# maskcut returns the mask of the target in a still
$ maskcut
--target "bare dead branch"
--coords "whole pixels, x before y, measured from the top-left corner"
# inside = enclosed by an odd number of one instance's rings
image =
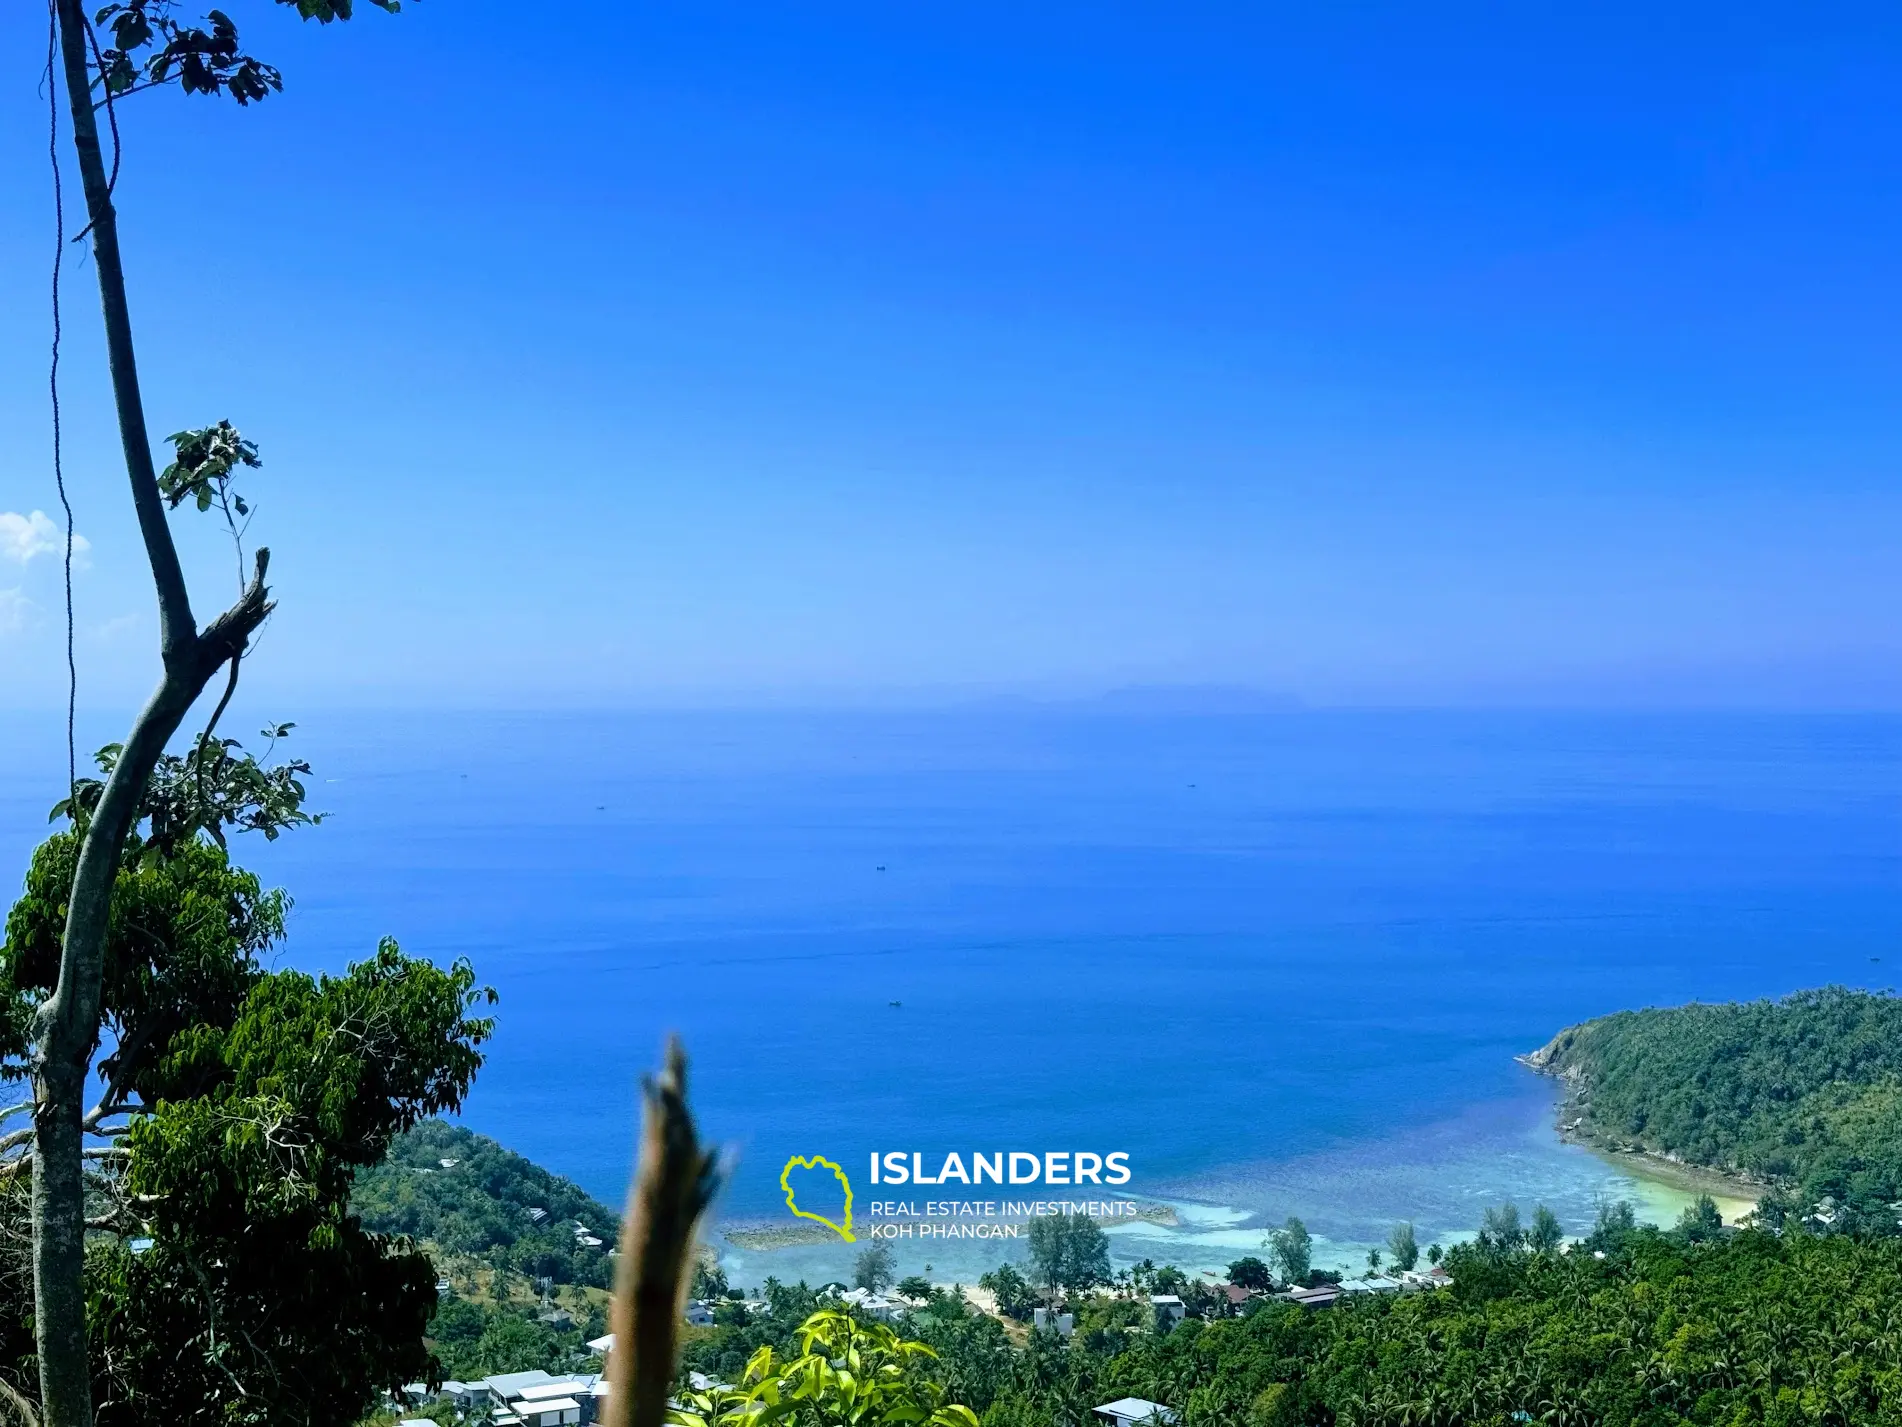
[[[686,1056],[677,1038],[669,1040],[663,1072],[644,1083],[644,1124],[637,1172],[623,1225],[612,1318],[614,1345],[607,1364],[610,1386],[605,1427],[662,1427],[675,1366],[675,1353],[697,1225],[717,1191],[721,1177],[715,1157],[700,1146],[686,1099]]]
[[[37,1408],[29,1399],[2,1376],[0,1376],[0,1399],[23,1427],[41,1427],[41,1420]]]

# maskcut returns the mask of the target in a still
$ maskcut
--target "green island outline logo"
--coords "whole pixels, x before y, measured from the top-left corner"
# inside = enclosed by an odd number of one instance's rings
[[[853,1191],[850,1181],[840,1165],[822,1156],[795,1156],[790,1157],[782,1171],[779,1182],[786,1199],[787,1206],[795,1217],[815,1221],[831,1229],[847,1242],[857,1242],[852,1230]],[[800,1209],[796,1203],[795,1192],[789,1182],[793,1169],[802,1168],[828,1168],[838,1180],[844,1191],[844,1221],[843,1226],[821,1215]]]

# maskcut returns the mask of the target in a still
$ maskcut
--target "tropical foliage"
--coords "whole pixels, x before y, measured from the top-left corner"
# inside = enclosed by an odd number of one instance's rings
[[[1038,1297],[1029,1282],[1013,1265],[1006,1263],[980,1277],[978,1286],[992,1294],[999,1312],[1011,1319],[1027,1321],[1033,1317]]]
[[[1030,1222],[1027,1237],[1032,1281],[1052,1293],[1086,1289],[1111,1280],[1107,1238],[1095,1220],[1087,1215],[1064,1213],[1037,1217]]]
[[[1772,1205],[1777,1213],[1834,1199],[1842,1208],[1829,1222],[1865,1232],[1894,1231],[1897,1214],[1888,1207],[1902,1197],[1902,999],[1832,987],[1771,1001],[1624,1012],[1570,1027],[1535,1057],[1541,1068],[1568,1081],[1579,1130],[1594,1139],[1761,1177],[1795,1198]]]
[[[445,969],[405,956],[392,941],[339,977],[266,970],[263,959],[282,934],[287,899],[231,863],[224,847],[200,834],[158,851],[137,836],[116,876],[102,979],[100,1101],[92,1113],[86,1275],[96,1411],[101,1424],[216,1418],[223,1423],[352,1422],[381,1391],[432,1370],[424,1333],[435,1302],[434,1267],[409,1245],[367,1229],[347,1209],[354,1174],[381,1159],[394,1137],[427,1115],[459,1105],[476,1071],[491,1023],[474,1013],[485,997],[466,964]],[[0,946],[0,1075],[25,1078],[35,1012],[54,986],[77,836],[59,831],[37,849]],[[0,1377],[28,1389],[33,1353],[31,1278],[24,1259],[26,1159],[13,1158],[0,1175]]]
[[[618,1237],[618,1216],[571,1182],[465,1128],[430,1118],[397,1138],[385,1160],[360,1172],[350,1204],[367,1229],[410,1238],[428,1253],[442,1279],[428,1336],[443,1374],[461,1379],[532,1369],[582,1370],[599,1366],[585,1344],[606,1331],[605,1290],[611,1273],[608,1249]],[[724,1279],[714,1289],[704,1270],[696,1296],[724,1295]]]
[[[433,1118],[417,1125],[394,1142],[386,1159],[359,1174],[351,1204],[366,1226],[380,1233],[407,1235],[446,1257],[465,1256],[498,1271],[570,1285],[606,1288],[611,1280],[607,1248],[618,1238],[619,1216],[570,1181],[468,1129]]]
[[[793,1427],[835,1427],[839,1424],[920,1424],[924,1427],[979,1427],[971,1408],[947,1401],[944,1388],[927,1370],[939,1355],[926,1342],[905,1339],[883,1324],[862,1322],[839,1310],[821,1310],[808,1317],[796,1331],[797,1352],[784,1355],[769,1344],[754,1352],[735,1386],[682,1394],[683,1404],[668,1417],[678,1427],[763,1426],[782,1421]]]
[[[1902,1420],[1902,1242],[1752,1231],[1698,1242],[1681,1233],[1646,1229],[1605,1235],[1566,1254],[1458,1248],[1450,1256],[1456,1287],[1445,1290],[1361,1296],[1324,1311],[1258,1300],[1245,1315],[1203,1323],[1191,1319],[1165,1334],[1136,1332],[1098,1347],[1081,1336],[1066,1346],[1040,1333],[1014,1359],[1008,1383],[991,1396],[967,1398],[989,1427],[1083,1424],[1096,1404],[1128,1395],[1168,1403],[1183,1413],[1184,1427],[1204,1424],[1495,1427],[1528,1422],[1680,1427],[1684,1424],[1810,1424],[1831,1427]]]
[[[228,831],[278,832],[317,820],[303,809],[303,764],[261,764],[228,741],[199,738],[189,758],[163,757],[142,798],[111,888],[91,1064],[99,1099],[85,1116],[87,1344],[99,1423],[216,1419],[225,1424],[355,1421],[384,1390],[433,1371],[425,1331],[436,1300],[434,1266],[409,1244],[366,1227],[348,1208],[354,1178],[424,1117],[459,1106],[478,1068],[492,1023],[477,1011],[490,997],[464,962],[445,969],[404,955],[392,940],[339,977],[266,968],[283,932],[289,899],[230,861]],[[82,779],[53,815],[70,823],[36,848],[0,944],[0,1079],[30,1078],[43,1009],[57,984],[80,839],[96,813],[101,784]],[[0,1137],[0,1384],[30,1396],[35,1349],[32,1275],[26,1257],[31,1131]],[[121,754],[108,747],[97,761],[109,775]],[[290,727],[265,730],[274,747]]]

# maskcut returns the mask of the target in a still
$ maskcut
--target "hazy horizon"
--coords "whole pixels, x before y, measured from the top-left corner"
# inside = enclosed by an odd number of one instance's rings
[[[286,91],[248,109],[155,92],[124,105],[119,209],[151,433],[230,419],[261,446],[266,468],[247,480],[281,608],[245,671],[243,718],[329,703],[416,705],[832,703],[1091,697],[1128,685],[1242,686],[1315,705],[1902,709],[1902,428],[1894,418],[1901,318],[1902,19],[1872,6],[1797,16],[1611,6],[1585,14],[1192,8],[965,7],[954,17],[851,4],[810,11],[650,7],[617,19],[612,59],[586,87],[504,43],[520,16],[492,0],[461,0],[319,27],[267,7],[244,20],[246,42],[284,69]],[[0,15],[0,184],[0,414],[16,437],[0,457],[0,707],[56,706],[65,680],[46,380],[52,220],[43,99],[44,16]],[[155,625],[107,399],[92,272],[77,249],[65,269],[65,457],[85,555],[76,585],[82,701],[131,708],[156,674]],[[229,545],[190,511],[175,518],[203,618],[233,589]],[[537,18],[539,54],[597,53],[598,18],[561,10]],[[208,203],[200,175],[243,204]]]

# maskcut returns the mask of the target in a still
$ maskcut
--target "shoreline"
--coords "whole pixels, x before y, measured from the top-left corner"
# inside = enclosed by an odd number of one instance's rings
[[[1537,1054],[1512,1057],[1543,1080],[1556,1080],[1559,1093],[1536,1110],[1537,1134],[1560,1153],[1581,1150],[1596,1165],[1616,1176],[1595,1195],[1629,1200],[1643,1222],[1669,1228],[1699,1195],[1710,1196],[1726,1224],[1737,1224],[1754,1211],[1771,1184],[1750,1175],[1683,1161],[1628,1143],[1595,1137],[1579,1123],[1583,1088],[1575,1076],[1547,1068]],[[1247,1198],[1220,1201],[1237,1207],[1207,1224],[1159,1196],[1136,1201],[1141,1207],[1123,1223],[1122,1254],[1170,1258],[1181,1263],[1256,1253],[1269,1225]],[[724,1249],[740,1254],[800,1260],[817,1250],[850,1251],[833,1231],[817,1224],[776,1222],[764,1215],[745,1215],[725,1223],[716,1233]],[[1329,1233],[1323,1258],[1351,1267],[1368,1247],[1381,1247],[1381,1236],[1350,1233],[1337,1241]],[[1455,1243],[1472,1236],[1469,1222],[1436,1222],[1415,1212],[1414,1221],[1427,1223],[1433,1236]],[[1558,1205],[1567,1222],[1587,1232],[1593,1208],[1575,1197],[1570,1209]],[[1534,1187],[1503,1184],[1487,1191],[1494,1198],[1539,1197]],[[934,1240],[932,1257],[966,1266],[956,1249]],[[1205,1192],[1189,1196],[1198,1204],[1217,1204]],[[1166,1231],[1156,1240],[1142,1234],[1143,1228]],[[999,1257],[1014,1258],[1016,1253],[998,1244]],[[1405,1208],[1392,1211],[1399,1218],[1409,1217]]]
[[[1763,1194],[1774,1187],[1770,1182],[1742,1171],[1691,1162],[1641,1146],[1611,1142],[1585,1129],[1581,1092],[1587,1088],[1582,1073],[1575,1068],[1560,1071],[1552,1067],[1560,1048],[1575,1028],[1568,1027],[1537,1051],[1513,1057],[1533,1074],[1559,1082],[1561,1097],[1554,1111],[1553,1131],[1560,1142],[1581,1148],[1603,1163],[1633,1177],[1679,1193],[1707,1195],[1718,1205],[1726,1223],[1734,1223],[1755,1209]]]
[[[1631,1176],[1679,1193],[1708,1195],[1718,1206],[1726,1223],[1736,1223],[1743,1215],[1754,1211],[1761,1196],[1772,1186],[1743,1175],[1666,1158],[1651,1151],[1605,1146],[1575,1132],[1557,1129],[1560,1141],[1581,1148],[1603,1163]]]
[[[832,1228],[808,1222],[787,1223],[749,1217],[723,1225],[715,1232],[736,1248],[757,1253],[767,1253],[789,1248],[823,1246],[846,1242]],[[1123,1223],[1143,1223],[1172,1228],[1182,1226],[1176,1209],[1171,1205],[1150,1200],[1134,1200],[1135,1211],[1119,1220]],[[916,1225],[933,1222],[929,1217],[914,1215],[871,1222]],[[1026,1226],[1030,1221],[1026,1216],[1001,1216],[983,1221]],[[854,1243],[873,1241],[873,1236],[867,1233],[854,1238]]]

